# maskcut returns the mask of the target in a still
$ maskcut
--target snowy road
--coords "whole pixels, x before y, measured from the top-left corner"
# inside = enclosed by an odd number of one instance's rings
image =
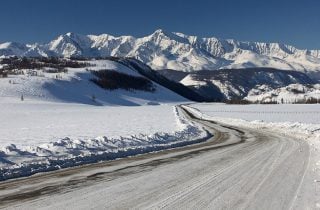
[[[309,146],[305,141],[301,141],[266,131],[258,131],[245,128],[237,128],[206,121],[201,121],[210,130],[215,133],[214,137],[205,143],[113,161],[101,163],[44,174],[18,180],[0,183],[0,208],[34,209],[38,208],[53,209],[156,209],[162,208],[167,209],[301,209],[315,208],[312,198],[302,191],[309,190],[304,183],[307,171],[309,156]]]

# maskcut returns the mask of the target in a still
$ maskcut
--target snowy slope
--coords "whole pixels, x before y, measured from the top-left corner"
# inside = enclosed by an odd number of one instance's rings
[[[9,78],[0,78],[0,96],[2,100],[8,98],[19,101],[22,94],[24,97],[25,101],[34,100],[77,103],[97,105],[125,105],[129,106],[153,103],[153,104],[186,101],[184,98],[173,92],[161,86],[154,83],[156,90],[155,92],[135,91],[127,91],[119,89],[112,91],[107,91],[99,87],[89,80],[95,76],[85,69],[94,70],[99,70],[103,69],[114,70],[118,72],[130,75],[143,77],[138,73],[131,69],[123,65],[113,61],[105,60],[99,61],[91,61],[91,63],[96,65],[96,66],[85,68],[69,68],[67,73],[59,73],[59,74],[39,72],[38,76],[28,76],[28,70],[25,70],[26,75],[9,75]],[[93,94],[96,99],[95,101],[92,100]]]
[[[249,91],[248,95],[244,98],[247,100],[252,101],[268,102],[275,101],[279,103],[296,103],[300,101],[304,101],[312,98],[318,100],[320,104],[320,84],[310,85],[306,86],[301,84],[292,84],[287,86],[279,88],[273,89],[267,85],[263,85],[253,89]]]
[[[157,30],[150,35],[140,38],[129,36],[125,36],[115,37],[107,34],[97,35],[81,35],[72,33],[68,33],[60,36],[48,43],[43,45],[26,45],[14,43],[5,43],[0,45],[0,56],[4,55],[31,56],[88,56],[92,57],[99,56],[127,56],[134,57],[156,69],[172,69],[186,71],[209,69],[241,68],[256,67],[269,67],[288,70],[297,70],[306,72],[316,78],[320,78],[319,74],[320,70],[320,50],[301,50],[289,45],[274,43],[248,42],[244,42],[233,40],[226,40],[214,38],[203,38],[187,35],[180,33],[173,33],[162,30]]]
[[[271,90],[287,86],[291,84],[311,85],[314,84],[314,81],[304,74],[300,72],[292,71],[284,71],[275,69],[267,68],[250,68],[246,69],[230,69],[211,71],[201,71],[193,72],[184,77],[180,82],[185,85],[194,89],[197,91],[202,93],[202,95],[211,95],[218,89],[223,95],[225,99],[243,98],[253,93],[259,94],[260,92],[254,91],[259,87],[268,87],[268,90]]]
[[[54,170],[86,163],[96,162],[100,160],[106,160],[175,147],[202,141],[208,134],[202,127],[187,120],[178,109],[172,107],[177,103],[187,102],[188,100],[156,83],[152,82],[155,88],[154,92],[118,89],[112,91],[103,89],[89,80],[95,76],[88,70],[113,70],[120,73],[138,77],[145,77],[137,71],[121,63],[109,60],[99,60],[95,61],[89,61],[92,65],[82,68],[68,68],[67,73],[50,73],[39,70],[31,70],[37,72],[37,76],[32,76],[29,69],[24,69],[24,75],[10,75],[6,78],[0,78],[0,136],[0,180],[20,176],[33,174],[37,172]]]

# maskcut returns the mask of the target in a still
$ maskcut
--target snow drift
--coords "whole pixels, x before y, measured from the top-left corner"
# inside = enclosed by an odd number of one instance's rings
[[[210,134],[200,125],[190,121],[182,114],[180,109],[174,107],[174,113],[176,117],[179,130],[172,133],[168,133],[158,132],[151,135],[146,135],[142,134],[129,136],[122,136],[118,138],[110,138],[106,136],[100,136],[88,139],[74,139],[67,137],[50,143],[34,146],[17,147],[14,143],[0,149],[0,180],[4,180],[18,177],[31,175],[40,172],[50,171],[68,167],[76,166],[106,160],[112,160],[129,156],[178,147],[201,142],[209,138]]]

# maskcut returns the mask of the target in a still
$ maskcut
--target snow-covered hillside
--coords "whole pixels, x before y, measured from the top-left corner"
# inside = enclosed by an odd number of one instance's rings
[[[144,77],[137,72],[123,65],[113,61],[107,60],[102,60],[98,61],[90,61],[94,66],[83,68],[68,68],[68,72],[64,73],[46,73],[41,70],[23,70],[25,74],[23,75],[10,75],[6,78],[0,78],[0,96],[2,101],[7,100],[14,100],[19,101],[23,95],[24,99],[24,102],[39,100],[44,101],[65,102],[98,105],[123,105],[130,106],[148,104],[154,104],[186,101],[183,97],[157,84],[153,83],[155,90],[154,92],[140,91],[128,91],[120,89],[109,91],[103,89],[89,80],[95,77],[89,70],[99,70],[104,69],[113,70],[128,75]]]
[[[255,94],[256,98],[248,99],[252,101],[259,101],[264,96],[257,96],[263,92],[255,90],[259,87],[268,87],[268,91],[297,83],[303,85],[313,85],[314,81],[304,74],[300,72],[292,71],[285,71],[267,68],[249,68],[247,69],[242,69],[207,71],[202,71],[192,72],[180,80],[181,83],[197,91],[203,95],[209,96],[218,90],[222,93],[225,99],[240,99]]]
[[[320,84],[310,85],[294,84],[292,84],[287,86],[279,88],[274,89],[266,85],[262,85],[253,89],[249,91],[248,95],[244,98],[247,100],[255,102],[255,101],[264,102],[290,103],[303,103],[307,101],[308,100],[317,100],[319,104],[320,102]]]
[[[72,33],[68,33],[60,36],[48,43],[43,45],[35,44],[28,45],[15,43],[5,43],[0,45],[0,56],[7,56],[11,55],[24,56],[87,56],[91,57],[100,56],[121,56],[134,57],[156,69],[172,69],[186,71],[209,69],[247,68],[250,67],[269,67],[287,70],[297,70],[305,72],[315,78],[320,79],[320,50],[301,50],[289,45],[275,43],[245,42],[233,40],[226,40],[215,38],[203,38],[187,35],[180,33],[173,33],[162,30],[157,30],[150,35],[141,38],[137,38],[130,36],[124,36],[116,37],[107,34],[97,35],[81,35]]]
[[[189,121],[174,104],[189,101],[174,92],[146,78],[135,69],[122,63],[110,60],[85,61],[85,67],[73,68],[69,67],[58,72],[52,68],[47,67],[31,69],[14,69],[4,78],[0,77],[0,166],[0,180],[33,174],[37,172],[46,171],[88,163],[96,162],[100,160],[107,160],[180,146],[204,141],[208,134],[201,126]],[[152,83],[152,91],[145,91],[137,89],[118,89],[114,90],[104,89],[90,80],[99,77],[92,72],[100,72],[106,70],[113,71],[135,80],[142,78]],[[57,60],[63,63],[67,59]],[[36,64],[42,63],[38,59]]]

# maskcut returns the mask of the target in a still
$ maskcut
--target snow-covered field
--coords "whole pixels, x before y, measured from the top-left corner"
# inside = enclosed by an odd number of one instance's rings
[[[24,75],[11,75],[7,78],[0,78],[0,179],[32,174],[36,172],[52,170],[102,160],[110,159],[168,148],[190,143],[203,138],[208,134],[200,126],[188,121],[174,105],[187,100],[167,89],[154,83],[156,92],[116,90],[112,91],[104,90],[89,80],[94,76],[84,68],[75,69],[69,68],[67,73],[47,73],[38,71],[36,76],[31,76],[26,69]],[[142,77],[135,71],[114,61],[105,61],[91,61],[96,65],[87,67],[92,70],[108,69],[131,75]],[[96,100],[91,99],[93,94]]]
[[[99,136],[115,137],[142,134],[152,134],[158,132],[172,132],[179,129],[173,111],[172,105],[150,106],[97,106],[68,103],[55,103],[34,101],[12,102],[0,102],[0,114],[1,118],[0,125],[0,131],[1,137],[0,142],[0,146],[6,146],[13,143],[19,146],[34,146],[59,140],[67,137],[73,139],[80,139],[84,140]]]
[[[12,173],[27,175],[39,171],[45,171],[102,160],[120,157],[184,145],[203,138],[207,135],[201,127],[190,122],[182,116],[179,110],[175,108],[173,104],[166,104],[155,106],[118,107],[100,106],[66,103],[58,103],[35,101],[11,102],[5,101],[0,103],[0,113],[1,117],[0,128],[0,163],[2,180],[11,177]]]
[[[207,103],[209,104],[194,104],[192,106],[201,112],[203,117],[213,120],[239,126],[245,126],[260,129],[267,128],[283,134],[290,135],[303,139],[307,139],[310,144],[317,144],[317,146],[320,150],[320,104],[292,104],[270,105],[236,105],[214,104]],[[319,157],[319,166],[320,164],[320,155]]]
[[[192,105],[192,106],[201,110],[205,114],[215,117],[233,118],[237,118],[246,120],[251,121],[258,120],[262,120],[266,122],[294,122],[309,123],[320,124],[320,104],[271,104],[261,105],[257,104],[245,105],[229,105],[216,103],[212,104],[208,103],[201,104],[196,104]]]

